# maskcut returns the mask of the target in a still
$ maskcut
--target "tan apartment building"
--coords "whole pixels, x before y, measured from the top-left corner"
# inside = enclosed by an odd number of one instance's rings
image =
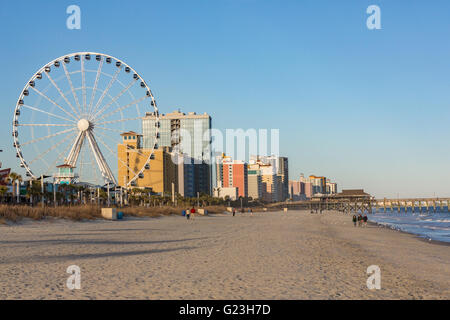
[[[141,143],[141,135],[135,132],[132,131],[121,134],[123,139],[121,144],[118,144],[118,185],[124,186],[137,175],[144,165],[145,169],[139,176],[132,185],[133,187],[144,188],[151,188],[154,193],[171,193],[172,189],[172,183],[175,183],[175,190],[178,190],[177,185],[177,165],[172,161],[171,154],[168,148],[154,150],[152,157],[147,165],[145,165],[151,153],[151,149],[143,149]]]
[[[248,196],[252,198],[253,199],[261,199],[262,197],[262,177],[259,168],[250,169],[251,164],[249,167],[248,174]]]

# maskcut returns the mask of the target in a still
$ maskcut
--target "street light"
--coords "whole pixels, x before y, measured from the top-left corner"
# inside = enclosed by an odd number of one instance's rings
[[[44,179],[51,177],[51,176],[46,175],[42,175],[36,180],[41,180],[41,188],[42,198],[41,202],[42,204],[42,208],[44,205]]]
[[[55,178],[54,176],[53,179],[53,199],[55,208],[57,206],[56,199],[56,190],[55,185],[56,187]]]

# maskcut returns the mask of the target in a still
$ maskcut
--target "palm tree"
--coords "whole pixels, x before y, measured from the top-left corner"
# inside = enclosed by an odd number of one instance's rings
[[[27,197],[30,197],[31,205],[35,204],[33,200],[38,198],[39,197],[41,193],[41,189],[40,184],[39,182],[35,180],[31,180],[27,187]]]
[[[83,197],[84,199],[87,197],[85,197],[88,190],[88,188],[84,185],[75,185],[74,187],[76,191],[78,199],[78,201],[80,205],[83,204]]]
[[[60,194],[61,192],[61,197],[63,201],[63,204],[66,204],[67,200],[67,193],[68,189],[67,184],[59,184],[58,186],[58,190]]]
[[[17,196],[17,202],[19,202],[20,198],[20,191],[16,193],[16,186],[17,182],[20,186],[20,182],[24,181],[23,180],[21,175],[14,172],[11,172],[8,177],[7,180],[12,183],[13,187],[13,198],[16,194]]]
[[[73,194],[77,192],[77,188],[76,186],[72,184],[68,184],[68,188],[70,201],[70,205],[73,205],[75,201],[74,201],[76,197],[76,196]]]
[[[102,189],[100,189],[99,194],[100,199],[103,200],[100,202],[104,203],[106,202],[108,197],[107,192]]]
[[[18,175],[17,178],[18,183],[17,188],[17,201],[20,202],[20,185],[23,181],[23,179],[21,175]]]
[[[11,183],[13,187],[12,190],[13,195],[13,199],[14,199],[15,193],[15,186],[17,175],[18,174],[14,172],[10,172],[10,173],[6,179],[8,183]]]
[[[2,202],[4,201],[4,197],[8,190],[8,188],[6,186],[0,185],[0,194],[2,198]]]

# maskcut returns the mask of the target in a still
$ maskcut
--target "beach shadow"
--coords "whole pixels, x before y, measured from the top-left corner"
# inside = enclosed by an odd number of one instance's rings
[[[204,217],[217,218],[223,218],[228,217],[232,214],[230,213],[211,213]]]
[[[200,240],[208,239],[210,237],[199,237],[195,238],[180,239],[168,240],[141,241],[131,241],[109,240],[81,239],[56,239],[34,240],[12,240],[0,241],[0,245],[5,244],[49,244],[53,245],[64,244],[99,245],[137,245],[156,244],[173,243],[189,241]]]
[[[96,232],[100,231],[100,232],[119,231],[167,231],[164,229],[160,229],[142,228],[124,228],[110,229],[106,229],[100,228],[102,229],[88,229],[83,231],[90,232]]]
[[[147,228],[143,229],[107,229],[87,230],[83,230],[84,233],[54,233],[52,234],[48,233],[40,235],[36,235],[41,237],[54,236],[78,236],[91,235],[97,233],[116,233],[119,231],[131,232],[136,231],[169,231],[165,229],[150,229]]]
[[[61,262],[70,261],[70,263],[74,263],[78,260],[93,259],[112,258],[117,257],[123,257],[145,255],[184,250],[192,250],[198,247],[180,247],[178,248],[159,249],[145,250],[140,250],[117,252],[96,253],[76,254],[60,255],[42,256],[18,257],[1,261],[0,264],[30,263],[49,262]]]

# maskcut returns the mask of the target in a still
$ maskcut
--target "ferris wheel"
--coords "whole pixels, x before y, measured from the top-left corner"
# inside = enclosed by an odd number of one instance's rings
[[[75,182],[85,182],[95,184],[117,184],[118,166],[124,166],[130,174],[130,179],[123,184],[127,187],[134,185],[135,180],[142,176],[157,146],[159,115],[155,99],[148,85],[136,71],[124,62],[106,54],[90,52],[80,52],[66,55],[49,62],[35,73],[29,80],[22,91],[15,107],[13,121],[13,145],[16,150],[16,156],[20,161],[20,166],[26,170],[26,175],[32,179],[36,179],[42,176],[54,176],[57,166],[69,166],[77,173],[73,177]],[[146,160],[130,168],[127,162],[117,156],[117,145],[122,142],[121,134],[125,132],[142,132],[142,118],[150,111],[155,118],[157,126],[150,132],[154,137],[148,140],[145,156]],[[131,150],[139,153],[139,150]]]

